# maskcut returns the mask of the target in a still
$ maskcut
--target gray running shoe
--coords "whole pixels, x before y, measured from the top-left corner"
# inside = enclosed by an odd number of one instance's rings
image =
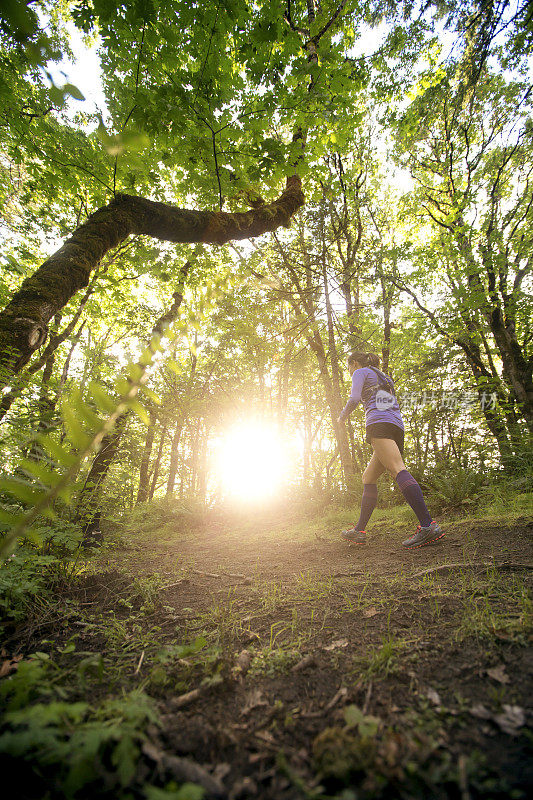
[[[411,549],[415,549],[432,543],[437,541],[443,537],[444,533],[436,522],[432,521],[430,525],[426,527],[418,526],[414,535],[402,543],[404,547]]]
[[[366,543],[367,536],[365,531],[359,531],[352,525],[349,529],[342,531],[342,538],[346,541],[353,543]]]

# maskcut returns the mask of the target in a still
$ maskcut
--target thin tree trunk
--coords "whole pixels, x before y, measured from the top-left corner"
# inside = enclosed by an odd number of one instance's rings
[[[129,415],[124,413],[117,421],[113,432],[105,436],[100,449],[94,459],[78,499],[74,522],[82,525],[84,536],[92,532],[96,516],[100,517],[100,512],[97,505],[101,490],[110,466],[116,455],[125,426]]]
[[[81,337],[81,334],[85,323],[82,323],[76,334],[73,336],[72,343],[64,363],[60,380],[60,384],[59,393],[58,399],[66,383],[68,375],[71,359],[75,349]]]
[[[191,495],[194,496],[196,490],[198,455],[198,451],[200,431],[199,422],[195,429],[194,435],[191,440],[190,469],[190,481],[189,486]]]
[[[178,449],[183,427],[183,420],[179,420],[176,425],[171,443],[170,454],[169,474],[167,484],[166,496],[169,497],[173,495],[176,476],[178,463]]]
[[[209,434],[209,430],[206,428],[201,442],[200,455],[200,460],[198,474],[198,494],[203,503],[205,502],[207,485],[207,454]]]
[[[343,409],[344,405],[341,395],[341,382],[340,369],[334,330],[333,317],[326,271],[325,254],[323,254],[322,274],[324,286],[328,334],[328,341],[331,370],[331,385],[332,421],[334,426],[346,489],[352,488],[354,469],[346,426],[338,423],[337,419]]]
[[[94,286],[98,273],[97,271],[93,276],[85,293],[81,299],[77,309],[74,315],[62,332],[50,335],[48,342],[41,356],[34,362],[29,367],[25,374],[19,377],[14,381],[15,385],[11,390],[2,397],[0,404],[0,419],[2,419],[12,404],[15,399],[21,395],[27,385],[29,375],[33,374],[39,370],[47,362],[57,349],[70,335],[74,329],[79,319],[86,304],[94,290]],[[80,335],[83,327],[83,322],[74,338],[75,343]],[[66,361],[70,361],[70,357],[72,353],[73,347],[72,347]],[[57,313],[56,316],[59,320],[61,315]]]
[[[116,421],[114,430],[105,436],[100,449],[92,463],[87,479],[78,499],[75,522],[84,522],[84,532],[89,534],[94,525],[93,517],[99,514],[97,507],[100,491],[110,466],[115,456],[131,410],[127,410]],[[183,286],[190,267],[189,261],[180,269],[179,288],[173,295],[174,302],[168,311],[163,314],[157,321],[152,331],[152,336],[163,333],[165,325],[170,324],[177,316],[183,297]],[[93,511],[88,512],[91,506]]]
[[[152,411],[150,414],[150,424],[147,429],[147,433],[140,467],[139,478],[139,484],[136,503],[139,503],[147,501],[149,490],[149,476],[148,472],[155,432],[155,424],[156,420],[155,415]]]
[[[166,436],[167,430],[167,426],[163,426],[157,454],[155,462],[153,468],[153,472],[151,484],[149,492],[149,500],[153,499],[155,491],[157,487],[157,482],[159,475],[162,454],[164,442]]]

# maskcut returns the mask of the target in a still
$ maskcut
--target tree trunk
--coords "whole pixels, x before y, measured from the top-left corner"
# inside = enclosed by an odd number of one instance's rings
[[[155,416],[152,412],[150,415],[150,424],[147,429],[147,433],[140,467],[139,480],[139,484],[136,503],[139,503],[147,501],[149,490],[149,467],[155,432],[155,424],[156,420]]]
[[[190,458],[190,468],[189,485],[190,495],[194,497],[196,490],[197,476],[199,439],[200,435],[200,422],[199,419],[194,431],[194,436],[192,436],[190,445],[191,449]]]
[[[338,423],[337,419],[344,407],[344,403],[341,394],[341,379],[338,355],[336,345],[332,310],[327,279],[326,268],[324,258],[322,268],[322,274],[324,285],[328,333],[329,356],[331,367],[331,390],[332,416],[344,478],[346,488],[352,489],[354,469],[346,426]]]
[[[157,487],[157,482],[159,475],[163,447],[165,438],[167,431],[167,426],[163,427],[159,444],[157,456],[154,464],[153,471],[153,475],[149,492],[149,500],[153,499],[155,491]]]
[[[178,462],[178,451],[179,443],[183,426],[183,421],[179,420],[176,425],[171,443],[170,454],[169,474],[167,484],[166,496],[169,497],[173,495]]]
[[[100,449],[94,459],[78,499],[74,522],[82,525],[84,534],[89,534],[94,526],[94,518],[97,513],[100,517],[100,512],[96,507],[100,496],[101,488],[106,477],[110,466],[115,457],[129,415],[127,413],[119,417],[112,432],[104,437]]]
[[[12,389],[2,397],[0,404],[0,419],[2,419],[15,399],[21,395],[27,384],[29,375],[33,374],[49,361],[55,357],[55,351],[70,335],[75,327],[87,302],[94,291],[93,287],[97,277],[97,271],[93,276],[85,293],[81,300],[73,317],[61,333],[51,334],[46,347],[38,359],[32,363],[25,374],[17,378]],[[71,355],[83,328],[83,322],[73,338],[74,343],[67,357],[66,365],[67,371]],[[59,325],[61,316],[58,312],[56,316]],[[45,381],[44,373],[41,381]]]
[[[287,179],[285,190],[277,200],[244,213],[209,212],[181,209],[139,197],[120,194],[108,205],[97,210],[33,275],[26,279],[0,316],[0,386],[8,384],[11,375],[20,371],[28,362],[33,352],[43,344],[48,334],[48,323],[75,293],[87,285],[91,274],[107,251],[117,246],[132,234],[149,236],[165,241],[189,243],[198,242],[221,245],[231,240],[251,238],[287,225],[291,217],[304,201],[300,177],[293,175]]]
[[[209,431],[206,427],[201,441],[200,456],[198,474],[198,495],[203,502],[205,503],[207,486],[207,456],[209,435]]]
[[[56,406],[56,398],[50,397],[49,384],[53,371],[55,359],[55,351],[52,351],[45,363],[42,375],[42,379],[39,390],[37,429],[39,433],[49,430],[52,426],[52,420]],[[44,454],[42,448],[35,439],[30,446],[29,457],[37,461],[41,459]]]

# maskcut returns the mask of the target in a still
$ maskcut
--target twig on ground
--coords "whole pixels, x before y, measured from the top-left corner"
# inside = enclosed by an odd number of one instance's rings
[[[329,701],[324,710],[327,711],[331,710],[340,700],[347,696],[349,690],[345,687],[341,687],[330,701]]]
[[[232,578],[244,580],[249,580],[248,576],[244,575],[245,574],[235,573],[223,572],[223,575]]]
[[[501,562],[503,563],[489,562],[473,562],[468,564],[462,563],[445,564],[434,567],[418,572],[406,577],[415,578],[439,572],[446,572],[454,569],[467,568],[483,569],[488,568],[494,568],[502,570],[509,569],[533,569],[533,564],[527,563]]]
[[[318,718],[322,716],[327,712],[331,710],[339,701],[347,696],[348,692],[347,687],[341,687],[326,705],[322,710],[317,711],[305,712],[301,714],[301,718]]]
[[[365,715],[368,713],[369,707],[372,691],[373,686],[372,681],[370,681],[367,690],[365,700],[362,711],[363,715]]]
[[[316,664],[316,657],[312,652],[301,659],[299,662],[292,666],[291,671],[294,673],[304,669],[309,666]]]
[[[222,577],[217,573],[211,573],[194,569],[191,571],[195,574],[201,575],[207,577],[218,578]]]
[[[186,584],[190,583],[190,580],[187,578],[183,578],[176,582],[159,587],[159,591],[160,591],[175,587],[185,583]]]
[[[205,791],[208,797],[222,800],[228,797],[221,781],[210,773],[203,767],[190,759],[178,757],[161,750],[152,743],[148,741],[143,744],[142,749],[144,754],[177,781],[199,784]]]
[[[195,701],[200,698],[205,691],[205,689],[198,688],[189,692],[174,698],[172,698],[171,703],[173,707],[177,708],[181,708]]]
[[[140,657],[139,661],[135,670],[134,673],[136,675],[138,674],[142,665],[144,658],[145,654],[145,650],[143,650]]]

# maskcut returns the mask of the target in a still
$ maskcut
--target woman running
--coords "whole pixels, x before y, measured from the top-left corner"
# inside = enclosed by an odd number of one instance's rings
[[[360,515],[357,524],[342,532],[342,536],[346,541],[362,543],[366,541],[366,526],[377,503],[377,478],[387,470],[395,479],[405,499],[418,518],[419,524],[414,535],[402,543],[408,549],[420,548],[440,539],[445,535],[428,512],[420,486],[414,478],[406,469],[402,458],[404,445],[404,426],[392,379],[379,370],[379,358],[375,353],[354,352],[348,358],[347,364],[352,378],[352,388],[350,397],[338,420],[342,424],[362,399],[364,405],[366,421],[366,441],[372,445],[373,455],[362,476],[363,491]]]

